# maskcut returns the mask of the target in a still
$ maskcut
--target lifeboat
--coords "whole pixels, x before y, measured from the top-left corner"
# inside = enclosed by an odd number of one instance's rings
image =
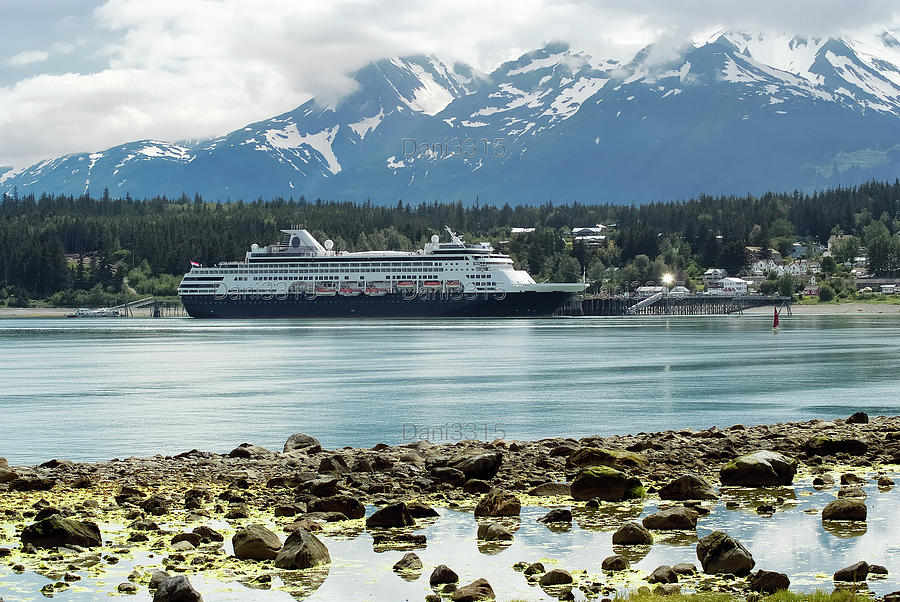
[[[316,287],[315,291],[317,296],[335,296],[337,293],[336,289],[329,287]]]
[[[361,295],[363,291],[359,288],[347,287],[341,287],[338,292],[339,295],[344,296],[352,297]]]
[[[388,289],[381,288],[375,287],[367,287],[365,290],[365,295],[370,296],[378,296],[376,297],[384,296],[388,293]]]

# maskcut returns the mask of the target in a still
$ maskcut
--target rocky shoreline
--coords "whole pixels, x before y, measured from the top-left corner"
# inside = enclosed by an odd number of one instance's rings
[[[291,594],[302,599],[322,584],[334,559],[318,535],[353,538],[368,532],[375,549],[409,551],[392,569],[405,580],[427,579],[433,591],[426,600],[472,600],[504,598],[485,578],[464,585],[450,566],[425,566],[414,551],[429,545],[417,528],[440,520],[441,508],[472,511],[478,523],[477,537],[480,546],[504,546],[514,539],[522,507],[539,506],[553,509],[539,520],[549,526],[547,537],[572,522],[573,514],[591,508],[611,533],[619,553],[604,559],[601,575],[555,568],[546,571],[542,562],[516,563],[524,579],[540,585],[545,595],[560,599],[615,597],[616,574],[629,569],[629,552],[647,548],[666,532],[692,533],[713,504],[741,505],[741,492],[790,487],[796,479],[807,478],[817,487],[833,487],[837,497],[822,510],[822,522],[832,529],[851,529],[866,520],[865,483],[890,491],[900,459],[900,417],[869,417],[860,412],[846,419],[770,425],[570,439],[471,441],[439,445],[424,441],[402,445],[326,450],[310,435],[294,434],[278,452],[244,442],[226,455],[193,450],[174,456],[117,459],[100,463],[76,463],[57,458],[36,466],[11,466],[0,458],[0,574],[33,572],[51,580],[40,588],[46,597],[75,586],[85,571],[95,576],[127,557],[136,567],[114,591],[122,595],[151,592],[156,602],[203,599],[189,580],[194,575],[211,574],[263,589],[277,577]],[[728,533],[716,531],[696,542],[696,562],[659,567],[643,580],[655,594],[677,594],[685,583],[691,591],[720,591],[745,599],[791,587],[788,575],[757,566],[749,550]],[[834,574],[834,584],[859,584],[888,572],[876,559],[865,559]],[[776,512],[783,498],[765,495],[753,504],[757,513]],[[658,510],[637,523],[633,520],[652,499]]]

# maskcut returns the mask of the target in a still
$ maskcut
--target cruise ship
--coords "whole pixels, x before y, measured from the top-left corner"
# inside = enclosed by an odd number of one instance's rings
[[[418,251],[371,251],[353,252],[335,251],[331,239],[321,244],[305,228],[281,230],[282,238],[278,243],[261,247],[254,243],[243,261],[223,262],[208,268],[192,262],[192,268],[182,279],[178,291],[187,314],[196,318],[403,317],[493,317],[550,315],[585,288],[581,283],[538,283],[525,271],[516,269],[510,256],[496,251],[489,243],[469,244],[447,227],[450,242],[441,242],[437,234]]]

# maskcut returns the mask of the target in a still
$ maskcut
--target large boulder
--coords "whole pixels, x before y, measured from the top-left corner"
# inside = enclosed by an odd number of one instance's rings
[[[675,507],[652,514],[645,517],[642,522],[643,526],[648,529],[661,530],[688,530],[695,529],[697,524],[698,514],[696,511],[683,507]]]
[[[521,504],[518,498],[514,494],[495,488],[483,496],[479,501],[474,511],[475,516],[519,516],[521,509]]]
[[[409,513],[413,518],[428,518],[439,517],[440,515],[434,508],[423,502],[416,500],[406,501],[406,506]]]
[[[22,545],[31,544],[39,548],[49,548],[74,545],[84,547],[97,547],[102,546],[102,539],[99,527],[95,523],[78,521],[74,519],[65,518],[58,514],[54,514],[46,518],[25,527],[21,534]]]
[[[840,569],[834,573],[833,577],[834,581],[853,582],[857,582],[866,581],[870,568],[867,562],[861,561],[847,567]]]
[[[467,480],[472,479],[488,480],[493,478],[497,473],[502,463],[503,457],[502,452],[489,452],[473,455],[464,456],[451,462],[450,467],[454,468],[463,472]]]
[[[232,541],[235,557],[247,560],[270,560],[275,559],[281,547],[281,542],[278,536],[261,524],[253,524],[238,531],[233,537]]]
[[[273,455],[273,452],[263,447],[248,443],[243,443],[229,453],[229,457],[235,458],[252,459],[269,457]]]
[[[618,528],[612,537],[612,545],[649,545],[653,543],[653,537],[649,530],[643,526],[635,522],[629,522]]]
[[[647,458],[642,454],[625,450],[599,447],[582,447],[569,455],[567,459],[567,468],[581,468],[593,466],[605,466],[618,469],[639,468],[645,468],[648,464]]]
[[[365,515],[365,506],[357,499],[348,495],[335,495],[318,499],[310,503],[308,507],[310,512],[339,512],[351,519],[363,518]]]
[[[159,584],[153,598],[153,602],[204,602],[201,594],[195,590],[186,576],[182,575],[177,575],[166,579]]]
[[[411,515],[405,503],[399,502],[382,508],[373,513],[366,521],[366,528],[392,528],[410,526],[415,525],[415,521]]]
[[[300,433],[295,433],[288,438],[283,448],[283,452],[301,451],[310,454],[321,452],[322,448],[320,442],[312,436]]]
[[[605,571],[619,571],[628,570],[630,567],[630,562],[623,556],[616,554],[604,559],[601,564],[601,569]]]
[[[398,561],[393,566],[393,570],[396,572],[412,572],[419,573],[423,568],[423,564],[419,556],[412,552],[408,552]]]
[[[564,508],[558,508],[551,510],[543,516],[537,519],[537,521],[545,524],[560,523],[571,523],[573,518],[571,510]]]
[[[20,491],[24,492],[33,491],[48,491],[55,486],[56,481],[49,478],[40,478],[18,477],[8,482],[8,487],[10,491]]]
[[[620,501],[626,499],[634,499],[643,497],[644,489],[638,480],[616,469],[604,466],[594,466],[581,469],[570,484],[573,499],[580,500],[588,500],[596,498],[607,501]]]
[[[0,484],[14,481],[20,477],[16,472],[8,469],[8,466],[0,466]]]
[[[321,564],[331,563],[330,555],[325,545],[314,535],[304,529],[297,529],[289,536],[275,558],[274,565],[278,568],[293,570],[309,568]]]
[[[485,541],[508,541],[513,540],[514,534],[508,529],[499,523],[493,522],[488,523],[479,524],[477,531],[477,539]]]
[[[437,585],[452,583],[457,583],[459,580],[458,574],[447,566],[442,564],[435,567],[429,579],[429,584],[433,587]]]
[[[553,569],[547,572],[541,577],[539,582],[541,586],[548,586],[568,584],[573,582],[573,577],[567,570],[556,568],[558,569]]]
[[[437,481],[450,484],[450,485],[458,487],[463,486],[466,482],[466,476],[462,471],[451,467],[442,466],[440,467],[435,467],[430,471],[431,477]]]
[[[775,592],[788,589],[790,585],[790,581],[787,574],[773,571],[758,570],[751,578],[749,584],[749,588],[754,591],[766,594],[774,594]]]
[[[860,456],[866,454],[868,450],[868,446],[865,442],[855,439],[839,439],[822,436],[819,436],[808,439],[805,445],[806,453],[811,456],[815,455],[820,456],[829,456],[839,454],[846,454],[852,456]]]
[[[678,583],[678,575],[670,565],[661,565],[655,569],[648,577],[648,583],[652,584],[659,583]]]
[[[688,473],[677,478],[663,486],[659,491],[659,498],[665,500],[708,500],[717,499],[718,495],[713,487],[706,481],[698,475],[692,473]]]
[[[697,556],[700,561],[705,573],[711,574],[732,573],[739,576],[748,575],[756,564],[749,551],[735,539],[721,531],[715,531],[697,543]]]
[[[321,474],[326,474],[339,475],[351,472],[351,470],[345,459],[340,454],[330,454],[322,457],[319,464],[318,471]]]
[[[720,479],[723,485],[732,485],[758,487],[786,485],[790,485],[797,470],[798,464],[796,460],[778,452],[763,450],[739,457],[723,466],[720,472]]]
[[[859,498],[841,498],[831,502],[825,506],[822,512],[822,520],[840,520],[865,521],[867,517],[867,508],[865,503]]]
[[[485,600],[495,600],[496,597],[494,592],[487,580],[483,578],[479,578],[471,583],[460,587],[453,592],[451,599],[454,602],[475,602]]]

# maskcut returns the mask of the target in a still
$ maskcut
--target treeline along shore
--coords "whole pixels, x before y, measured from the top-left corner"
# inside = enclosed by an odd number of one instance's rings
[[[664,274],[679,274],[689,288],[699,284],[704,269],[717,266],[735,275],[749,263],[748,245],[766,255],[775,249],[787,258],[798,240],[825,244],[834,233],[846,235],[834,253],[835,262],[824,267],[837,294],[856,295],[849,273],[842,272],[842,262],[854,259],[862,246],[868,250],[871,274],[894,275],[900,270],[900,180],[813,192],[768,193],[761,196],[702,197],[679,202],[595,205],[546,203],[539,206],[480,203],[398,203],[392,205],[300,199],[212,202],[199,197],[136,199],[111,197],[107,190],[98,199],[89,196],[3,194],[0,198],[0,306],[20,307],[35,303],[56,306],[111,306],[139,296],[174,297],[180,277],[194,260],[205,265],[242,258],[252,243],[267,244],[279,238],[279,229],[303,224],[320,240],[333,239],[336,250],[413,250],[449,226],[472,241],[490,241],[538,280],[575,281],[585,276],[593,286],[622,287],[634,282],[660,282]],[[605,224],[604,241],[571,241],[572,228],[590,227]]]
[[[827,493],[828,504],[808,511],[819,515],[827,537],[852,537],[865,531],[868,514],[866,491],[891,497],[900,459],[900,417],[870,417],[860,411],[847,419],[581,438],[551,438],[535,441],[471,440],[442,445],[423,440],[396,446],[380,444],[368,449],[326,449],[312,436],[294,433],[278,451],[243,442],[226,455],[190,449],[183,454],[82,463],[56,458],[35,466],[16,466],[0,459],[0,573],[38,574],[46,596],[75,586],[88,575],[103,577],[121,562],[135,563],[126,579],[111,585],[113,593],[151,592],[157,602],[202,599],[191,580],[209,577],[263,589],[279,577],[285,589],[302,599],[322,585],[331,566],[351,560],[329,552],[328,538],[369,538],[374,551],[396,554],[396,577],[429,586],[428,600],[510,599],[483,574],[461,579],[456,567],[437,562],[424,564],[415,551],[443,545],[422,535],[423,528],[445,519],[449,511],[473,513],[478,528],[471,535],[483,553],[494,553],[515,540],[524,520],[523,509],[538,506],[551,510],[540,518],[547,547],[573,524],[608,533],[616,554],[603,559],[601,571],[575,565],[553,567],[533,559],[509,559],[522,578],[553,598],[572,599],[574,587],[590,598],[613,597],[624,584],[635,590],[645,586],[660,594],[707,590],[746,599],[792,588],[790,572],[759,565],[739,537],[719,529],[697,540],[697,528],[722,506],[741,516],[768,516],[796,512],[794,490],[801,486]],[[876,555],[827,575],[827,585],[864,586],[886,577],[888,561]],[[683,547],[683,561],[648,572],[630,568],[674,533],[693,544]],[[586,551],[581,563],[598,562]]]

